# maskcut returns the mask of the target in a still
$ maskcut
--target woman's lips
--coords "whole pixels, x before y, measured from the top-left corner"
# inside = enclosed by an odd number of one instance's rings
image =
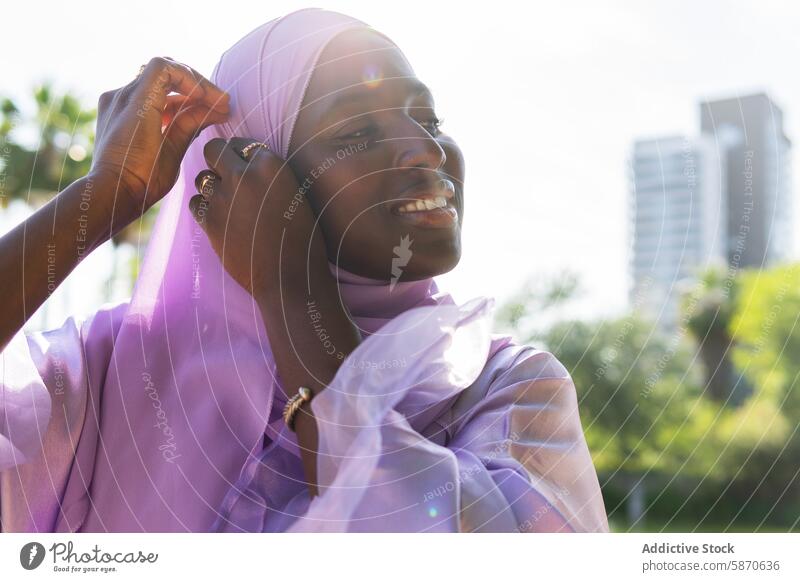
[[[433,189],[428,185],[406,192],[402,198],[391,207],[391,211],[396,217],[413,226],[432,228],[446,228],[451,227],[458,222],[458,214],[452,203],[455,193],[454,183],[448,179],[440,179]]]

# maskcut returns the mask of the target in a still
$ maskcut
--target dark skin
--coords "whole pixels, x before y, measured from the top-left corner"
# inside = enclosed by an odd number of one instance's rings
[[[392,278],[392,260],[403,236],[411,240],[409,261],[402,267],[399,280],[418,280],[450,271],[460,259],[464,164],[461,152],[453,141],[439,131],[432,98],[396,47],[379,35],[368,31],[350,31],[335,38],[325,49],[309,85],[294,131],[287,161],[260,147],[245,161],[239,153],[254,138],[212,139],[203,149],[209,167],[217,176],[211,197],[195,196],[189,205],[229,274],[255,297],[260,308],[285,390],[291,395],[300,386],[308,386],[316,395],[330,383],[342,362],[361,342],[361,334],[340,302],[336,283],[328,268],[328,260],[356,274],[388,281]],[[0,271],[5,281],[23,281],[7,290],[0,315],[0,339],[4,346],[48,295],[48,242],[58,245],[56,283],[60,283],[79,261],[74,232],[82,193],[90,181],[96,193],[89,222],[90,251],[165,195],[175,182],[181,160],[191,140],[205,126],[228,119],[228,96],[187,66],[164,58],[152,60],[142,78],[101,98],[95,161],[90,176],[69,186],[58,198],[0,240]],[[311,496],[318,494],[316,470],[317,426],[309,405],[304,405],[295,419],[295,427]],[[396,205],[434,196],[448,199],[448,208],[410,216],[397,213]],[[308,302],[313,300],[334,348],[332,352],[321,342],[307,315]],[[146,123],[136,116],[147,102]],[[329,158],[336,162],[317,172]],[[365,80],[365,71],[377,72]]]
[[[321,225],[329,255],[346,270],[372,278],[390,280],[393,249],[406,234],[413,238],[413,254],[399,280],[417,280],[445,273],[457,265],[461,252],[461,223],[463,219],[463,195],[464,161],[460,150],[453,140],[439,130],[432,95],[420,82],[400,51],[382,36],[366,30],[357,30],[338,36],[326,48],[313,75],[294,131],[289,161],[297,177],[312,177],[310,200]],[[411,228],[390,211],[391,202],[411,199],[403,190],[420,181],[432,187],[441,178],[449,178],[455,186],[454,206],[460,216],[458,222],[449,228]],[[336,159],[334,165],[314,180],[312,173],[325,159]],[[382,75],[383,80],[373,84],[364,80],[365,70]],[[355,151],[341,159],[337,153]]]

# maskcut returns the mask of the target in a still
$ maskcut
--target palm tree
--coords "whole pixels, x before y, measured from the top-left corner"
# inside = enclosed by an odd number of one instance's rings
[[[35,207],[43,205],[68,184],[87,174],[91,167],[95,136],[96,109],[84,106],[77,97],[69,92],[57,92],[48,80],[33,88],[33,114],[25,117],[15,102],[9,98],[0,98],[0,202],[4,206],[8,199],[20,199]],[[111,282],[116,278],[119,245],[146,243],[152,229],[156,210],[154,207],[140,219],[116,234],[112,239],[114,249]],[[17,141],[18,129],[31,128],[39,139],[31,148]],[[135,265],[130,274],[129,284],[131,288],[136,275]],[[111,291],[111,285],[106,285],[107,298]]]
[[[705,369],[705,383],[709,396],[715,400],[733,405],[740,404],[746,397],[750,390],[743,377],[736,378],[737,374],[731,358],[734,342],[729,331],[737,289],[736,280],[723,268],[712,268],[705,271],[701,276],[696,287],[684,296],[682,308],[686,318],[687,326],[699,345],[699,354]]]

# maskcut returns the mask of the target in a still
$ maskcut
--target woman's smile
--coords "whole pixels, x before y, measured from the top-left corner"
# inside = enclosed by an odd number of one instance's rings
[[[458,214],[453,202],[455,195],[455,186],[451,180],[444,178],[432,183],[426,181],[406,189],[402,194],[401,199],[393,204],[390,208],[391,213],[399,219],[412,226],[423,228],[450,228],[458,225]]]

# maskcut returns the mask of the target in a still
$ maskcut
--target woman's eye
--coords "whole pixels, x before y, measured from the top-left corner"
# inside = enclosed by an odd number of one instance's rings
[[[374,128],[370,126],[367,126],[360,129],[337,136],[338,139],[343,140],[361,139],[369,137],[373,134]]]
[[[436,136],[440,134],[440,127],[444,121],[435,117],[428,120],[423,121],[419,122],[432,136]]]

